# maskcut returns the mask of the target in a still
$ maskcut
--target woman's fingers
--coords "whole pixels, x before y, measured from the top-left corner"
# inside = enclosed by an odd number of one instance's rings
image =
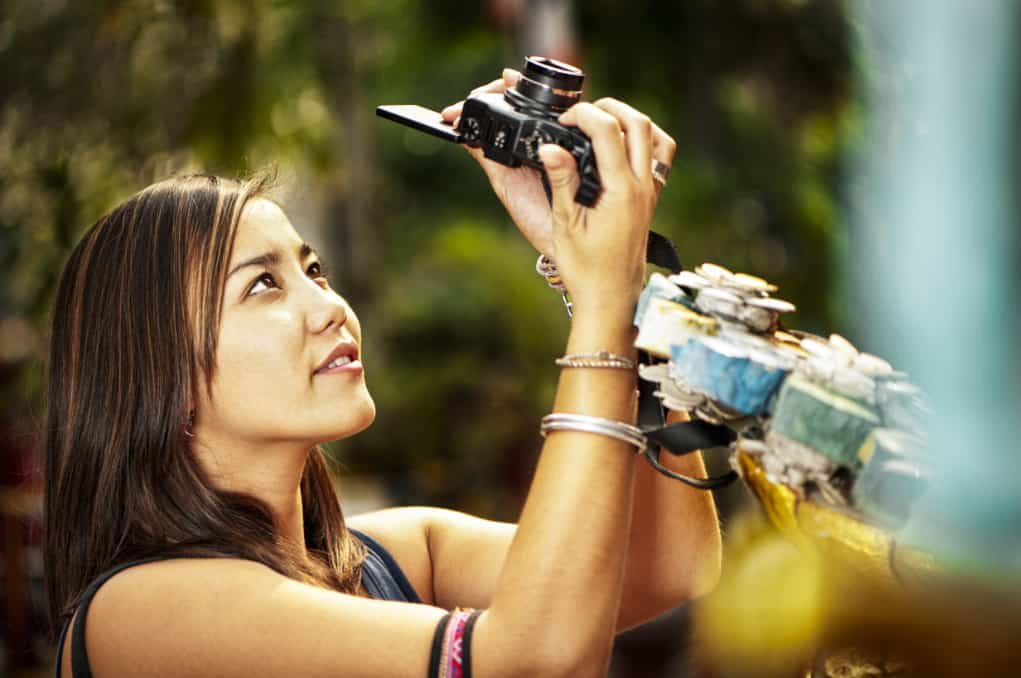
[[[454,104],[449,105],[441,111],[441,117],[445,123],[453,123],[459,116],[463,107],[463,100]]]
[[[677,147],[676,141],[657,125],[653,121],[652,126],[653,152],[653,157],[668,165],[672,164]]]
[[[568,229],[575,228],[581,225],[577,217],[579,210],[574,198],[580,184],[580,180],[575,159],[568,151],[554,144],[543,144],[538,150],[541,161],[542,160],[552,193],[552,203],[553,223],[555,229],[558,224]]]
[[[513,69],[505,68],[502,73],[501,77],[472,90],[469,94],[486,93],[501,93],[514,86],[520,77],[520,73]],[[452,122],[459,116],[463,107],[464,101],[462,100],[444,108],[441,112],[441,116],[445,122]]]
[[[653,121],[652,126],[652,158],[666,165],[668,168],[672,166],[677,147],[676,141],[671,137],[657,125]],[[655,181],[657,198],[665,185],[658,180]]]
[[[634,174],[643,184],[652,180],[651,167],[653,148],[653,126],[649,117],[630,106],[618,100],[611,98],[604,98],[595,102],[595,106],[607,112],[615,117],[624,133],[628,157],[631,169]]]
[[[611,98],[604,98],[594,103],[579,103],[560,116],[559,121],[563,124],[577,127],[587,134],[592,141],[601,176],[612,181],[614,176],[627,172],[629,177],[645,187],[653,181],[657,196],[663,185],[653,178],[652,165],[655,160],[670,167],[676,150],[676,142],[644,114],[621,101]],[[501,77],[472,90],[471,95],[483,93],[501,93],[515,86],[521,77],[520,72],[506,67],[502,72]],[[456,125],[463,108],[464,100],[445,107],[441,112],[443,121]]]
[[[485,92],[503,92],[506,88],[504,79],[502,77],[470,91],[470,95]],[[459,116],[464,104],[463,100],[444,108],[441,112],[442,119],[446,122],[452,122]]]
[[[469,94],[475,94],[485,92],[502,92],[506,87],[503,77],[500,77],[484,85],[474,88]]]
[[[605,186],[620,180],[622,175],[633,178],[623,139],[623,131],[617,118],[601,108],[585,101],[573,106],[558,119],[562,124],[578,127],[591,139],[601,177]]]
[[[514,69],[506,68],[502,70],[502,75],[506,88],[514,87],[517,83],[521,76],[520,72]]]

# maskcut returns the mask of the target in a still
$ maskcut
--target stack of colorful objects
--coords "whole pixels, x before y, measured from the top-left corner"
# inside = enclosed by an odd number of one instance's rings
[[[912,502],[923,490],[926,475],[922,427],[926,410],[919,389],[881,358],[859,351],[839,334],[824,338],[782,328],[781,316],[796,310],[792,303],[769,296],[778,289],[764,280],[708,263],[669,277],[653,273],[639,301],[634,324],[639,328],[636,345],[653,359],[639,368],[641,378],[659,384],[656,394],[667,408],[686,412],[709,423],[729,426],[740,432],[734,450],[756,457],[771,482],[782,484],[801,496],[853,511],[886,528],[905,522]]]

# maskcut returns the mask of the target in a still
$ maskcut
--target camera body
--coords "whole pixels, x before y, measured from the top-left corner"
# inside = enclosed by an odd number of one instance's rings
[[[449,141],[483,149],[485,157],[509,167],[527,166],[540,170],[547,196],[551,198],[551,192],[538,151],[541,144],[550,143],[564,147],[576,159],[580,181],[574,200],[587,207],[594,206],[602,187],[590,138],[576,128],[563,126],[556,121],[562,113],[580,100],[584,73],[572,65],[546,57],[528,56],[517,83],[502,94],[485,92],[469,95],[464,102],[457,127],[453,128],[443,120],[441,114],[418,105],[386,105],[376,107],[377,115],[427,134]]]
[[[457,130],[461,134],[462,143],[482,149],[485,157],[509,167],[526,166],[543,171],[543,166],[537,151],[542,144],[549,143],[558,145],[570,152],[576,161],[581,182],[575,197],[577,203],[591,207],[597,200],[601,186],[591,141],[585,134],[576,128],[566,127],[556,122],[559,112],[548,112],[537,107],[519,104],[514,97],[497,93],[480,93],[471,95],[465,100]]]

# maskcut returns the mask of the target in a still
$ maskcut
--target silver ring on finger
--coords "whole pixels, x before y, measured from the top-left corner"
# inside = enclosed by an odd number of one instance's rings
[[[662,187],[666,185],[671,168],[668,164],[662,162],[656,159],[653,159],[651,165],[651,171],[653,179],[657,181]]]

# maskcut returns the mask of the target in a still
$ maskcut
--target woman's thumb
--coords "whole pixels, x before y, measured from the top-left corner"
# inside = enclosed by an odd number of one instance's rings
[[[543,163],[553,196],[552,207],[555,215],[567,216],[574,205],[574,196],[580,184],[576,162],[572,154],[555,144],[544,144],[539,149],[539,157]]]

